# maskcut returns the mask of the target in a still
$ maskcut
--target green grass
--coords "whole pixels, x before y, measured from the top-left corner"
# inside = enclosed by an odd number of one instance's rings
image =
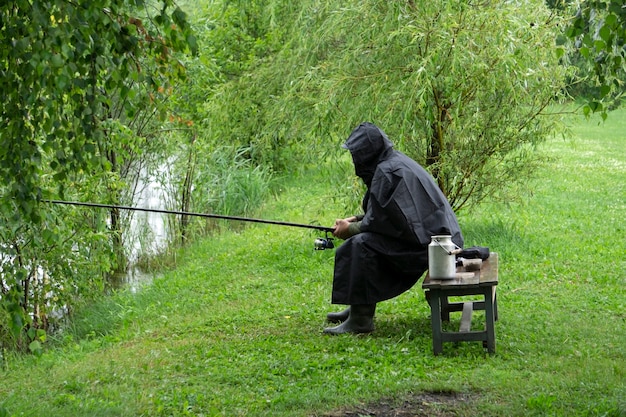
[[[329,304],[334,251],[313,251],[312,243],[317,234],[304,229],[257,225],[211,238],[187,248],[178,261],[178,266],[135,294],[120,293],[78,313],[75,322],[41,358],[7,356],[0,374],[0,416],[311,416],[382,400],[399,402],[419,392],[459,392],[470,398],[450,408],[451,415],[512,416],[626,416],[626,252],[626,111],[611,114],[606,125],[577,121],[569,138],[550,140],[543,148],[551,159],[533,181],[533,195],[513,205],[487,205],[459,217],[468,245],[485,245],[500,253],[499,320],[496,324],[497,354],[486,355],[480,343],[444,344],[444,355],[432,356],[429,309],[419,285],[402,296],[379,305],[376,319],[377,331],[368,336],[327,337],[321,334],[326,313],[335,307]],[[304,223],[332,224],[334,218],[349,213],[337,212],[331,203],[337,191],[322,176],[292,177],[289,188],[264,208],[264,218]]]

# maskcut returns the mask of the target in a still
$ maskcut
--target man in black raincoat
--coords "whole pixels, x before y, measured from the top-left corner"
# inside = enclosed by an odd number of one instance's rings
[[[374,330],[373,319],[377,303],[397,296],[411,288],[428,268],[428,246],[433,235],[451,235],[454,243],[462,248],[464,242],[456,217],[447,200],[430,174],[411,158],[393,148],[393,144],[382,130],[372,123],[362,123],[352,132],[343,146],[351,152],[356,174],[365,182],[367,190],[362,203],[363,215],[336,220],[334,235],[346,241],[336,250],[332,298],[332,303],[348,305],[346,309],[337,313],[328,313],[328,321],[342,323],[337,326],[324,329],[324,333],[332,334],[353,333],[367,333]]]

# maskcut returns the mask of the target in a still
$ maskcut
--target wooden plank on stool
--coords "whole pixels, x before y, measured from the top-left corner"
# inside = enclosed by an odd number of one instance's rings
[[[465,333],[470,331],[471,325],[471,321],[473,309],[473,304],[474,303],[470,302],[463,303],[463,307],[459,332]]]

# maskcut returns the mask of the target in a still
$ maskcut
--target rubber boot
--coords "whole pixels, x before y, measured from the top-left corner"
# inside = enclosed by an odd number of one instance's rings
[[[335,327],[325,328],[323,332],[326,334],[337,335],[347,333],[352,333],[356,334],[363,333],[371,333],[374,329],[374,317],[376,306],[376,304],[366,304],[364,305],[351,305],[350,307],[348,319],[341,324]]]
[[[347,308],[340,312],[332,312],[327,314],[327,321],[333,323],[341,323],[347,320],[349,316],[350,310],[350,306],[347,307]]]

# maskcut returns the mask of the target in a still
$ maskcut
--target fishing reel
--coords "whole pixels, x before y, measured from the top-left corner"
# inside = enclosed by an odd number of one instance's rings
[[[314,249],[317,250],[333,249],[335,247],[333,241],[334,239],[327,234],[330,232],[326,232],[325,237],[323,238],[319,238],[315,239],[314,244]]]

